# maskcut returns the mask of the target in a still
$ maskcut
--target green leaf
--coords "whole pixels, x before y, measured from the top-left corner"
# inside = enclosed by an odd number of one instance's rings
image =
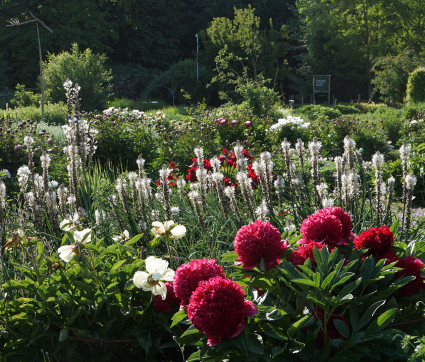
[[[299,284],[307,285],[309,286],[316,287],[316,283],[314,281],[307,279],[293,279],[292,282]]]
[[[344,338],[348,339],[349,337],[350,332],[348,327],[346,323],[342,320],[334,318],[333,322],[337,330]]]
[[[292,336],[291,337],[300,329],[311,319],[311,315],[308,314],[303,317],[290,326],[290,327],[288,330],[288,335]]]
[[[342,300],[348,295],[352,293],[361,283],[362,279],[360,278],[359,278],[355,280],[346,285],[339,291],[338,296],[340,299],[341,300]]]
[[[286,336],[279,327],[278,327],[273,324],[269,323],[263,325],[263,333],[272,338],[274,338],[283,341],[287,341],[288,339]]]
[[[383,313],[370,325],[366,331],[367,334],[375,336],[378,332],[382,331],[389,323],[391,323],[394,318],[397,311],[397,308],[393,308],[388,310]]]
[[[320,286],[321,280],[321,276],[319,272],[316,272],[314,275],[314,281],[315,287],[319,288]]]
[[[390,228],[390,230],[392,233],[396,233],[398,230],[400,222],[397,218],[396,220]]]
[[[360,269],[360,274],[363,280],[368,281],[370,278],[374,269],[374,261],[372,257],[367,257],[364,262]]]
[[[329,274],[323,281],[321,285],[321,289],[326,289],[326,288],[333,279],[337,272],[335,269],[334,271]]]
[[[69,331],[66,329],[61,329],[59,336],[59,342],[61,342],[65,341],[68,337]]]
[[[172,319],[172,323],[170,327],[172,328],[183,320],[187,317],[187,314],[185,310],[181,310],[179,311],[173,315]]]
[[[37,265],[42,260],[44,253],[44,246],[42,241],[39,241],[37,244],[38,253],[37,255],[37,259],[36,257]]]
[[[188,357],[189,358],[185,361],[189,362],[193,362],[202,360],[201,359],[201,351],[197,351],[193,353]]]
[[[140,234],[136,235],[132,238],[124,243],[123,245],[128,246],[129,246],[135,243],[140,240],[140,239],[143,235],[144,234]]]
[[[112,266],[112,267],[110,271],[110,274],[114,274],[126,261],[127,260],[121,260],[117,262]]]
[[[196,328],[191,325],[179,338],[180,344],[188,344],[192,342],[200,339],[203,334],[200,333]]]
[[[359,329],[366,325],[366,324],[370,322],[373,316],[377,310],[379,308],[383,305],[384,305],[386,301],[385,300],[381,300],[376,302],[371,305],[361,317],[359,322],[358,327]]]
[[[221,261],[224,263],[232,263],[238,259],[238,256],[236,252],[234,251],[230,252],[228,252],[223,254],[221,258]]]

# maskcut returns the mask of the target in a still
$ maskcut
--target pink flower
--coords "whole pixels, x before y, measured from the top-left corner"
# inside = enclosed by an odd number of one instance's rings
[[[188,318],[199,331],[208,335],[208,346],[215,346],[219,344],[223,338],[232,338],[238,336],[243,330],[246,324],[247,317],[254,316],[258,313],[257,307],[251,302],[245,299],[243,289],[236,283],[228,279],[223,279],[219,276],[205,281],[201,282],[192,295],[187,312],[188,312]]]
[[[385,258],[387,259],[392,257],[393,234],[387,225],[377,228],[370,228],[362,233],[353,240],[353,243],[356,249],[366,248],[371,249],[364,255],[367,256],[372,255],[375,261]]]
[[[267,270],[275,267],[280,261],[279,259],[286,249],[288,245],[286,241],[282,240],[279,230],[268,222],[263,222],[258,220],[253,223],[241,227],[235,236],[234,245],[235,250],[239,257],[237,262],[242,264],[244,269],[252,269],[260,263],[262,257],[263,257]]]
[[[232,120],[230,123],[230,125],[234,126],[232,125],[238,125],[239,122],[237,120]]]
[[[246,121],[244,124],[245,127],[248,128],[252,125],[252,121]]]
[[[162,297],[159,295],[155,295],[153,301],[153,305],[156,311],[159,312],[172,312],[173,310],[173,304],[177,305],[177,307],[180,303],[180,299],[176,297],[173,288],[173,282],[165,282],[167,289],[166,299],[162,301]]]
[[[424,265],[421,260],[410,255],[406,257],[398,260],[396,267],[403,268],[403,270],[399,271],[395,274],[395,278],[399,278],[407,276],[415,276],[415,280],[412,281],[402,287],[398,291],[399,295],[409,297],[414,295],[418,291],[425,288],[424,282],[425,278],[421,276],[421,271]]]
[[[210,260],[204,259],[195,259],[186,264],[179,266],[175,272],[174,281],[174,292],[177,298],[181,300],[180,310],[186,308],[193,292],[198,286],[199,282],[204,281],[217,276],[221,278],[225,278],[222,266],[216,264],[215,259]]]
[[[306,241],[313,241],[325,243],[331,247],[339,246],[345,243],[350,238],[356,236],[351,232],[352,226],[351,217],[339,207],[329,207],[318,211],[314,214],[308,216],[301,224],[300,231]]]

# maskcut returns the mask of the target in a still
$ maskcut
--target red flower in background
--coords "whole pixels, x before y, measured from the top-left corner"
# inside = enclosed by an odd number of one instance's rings
[[[195,182],[199,180],[197,180],[196,171],[199,167],[196,156],[191,160],[193,161],[188,170],[187,169],[188,175],[186,175],[186,179],[190,182]],[[203,164],[205,169],[207,170],[211,170],[212,168],[210,161],[206,159],[204,159]]]
[[[381,227],[377,228],[370,228],[362,233],[353,240],[353,243],[356,249],[366,248],[371,249],[366,253],[364,257],[372,255],[375,261],[385,258],[386,259],[394,260],[395,254],[392,249],[393,241],[393,234],[390,229],[387,225]]]
[[[221,278],[225,278],[222,266],[216,264],[215,259],[210,260],[204,259],[193,259],[189,263],[179,266],[175,272],[174,281],[174,293],[181,301],[181,305],[180,309],[183,309],[187,307],[193,291],[198,287],[199,282],[218,276]]]
[[[399,295],[408,297],[412,296],[421,289],[425,289],[425,285],[424,282],[425,278],[421,276],[421,271],[424,265],[421,260],[410,255],[406,257],[399,259],[395,266],[398,267],[403,268],[403,270],[399,271],[395,274],[395,278],[399,278],[407,276],[416,276],[415,280],[412,281],[402,287],[398,291]]]
[[[243,226],[239,229],[235,237],[234,244],[235,251],[238,255],[237,263],[241,263],[244,269],[252,269],[260,263],[262,257],[263,257],[267,270],[275,267],[280,261],[279,259],[286,249],[288,244],[282,240],[279,230],[268,222],[263,222],[258,220],[251,224]]]
[[[199,331],[208,335],[208,345],[213,346],[217,345],[221,342],[222,338],[232,338],[238,336],[243,330],[246,324],[247,317],[254,316],[258,313],[257,307],[251,302],[245,299],[244,292],[237,283],[230,280],[219,277],[215,277],[206,281],[202,281],[192,295],[190,301],[187,311],[189,319],[192,323]]]
[[[162,301],[162,297],[159,295],[155,295],[153,299],[153,305],[156,311],[159,312],[172,312],[173,310],[173,303],[177,306],[181,305],[180,304],[180,300],[177,296],[176,298],[173,287],[173,282],[165,282],[167,289],[166,299]]]
[[[325,244],[313,241],[313,242],[304,243],[299,245],[297,250],[294,250],[291,255],[289,261],[294,265],[303,265],[307,258],[310,258],[311,263],[314,265],[316,264],[316,261],[314,257],[313,250],[314,246],[318,247],[319,252]]]
[[[303,238],[306,242],[313,241],[325,243],[332,247],[343,245],[346,241],[355,236],[351,231],[352,227],[352,221],[350,216],[339,207],[329,207],[318,211],[314,214],[308,216],[302,223],[300,229],[300,233],[303,234]]]

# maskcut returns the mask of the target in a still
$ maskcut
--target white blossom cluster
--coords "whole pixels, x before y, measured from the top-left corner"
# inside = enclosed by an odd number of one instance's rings
[[[294,130],[298,128],[303,129],[305,129],[309,127],[311,123],[306,121],[299,117],[289,116],[287,117],[282,119],[278,119],[277,123],[271,126],[271,131],[277,131],[281,130],[284,126],[289,126],[291,130]]]

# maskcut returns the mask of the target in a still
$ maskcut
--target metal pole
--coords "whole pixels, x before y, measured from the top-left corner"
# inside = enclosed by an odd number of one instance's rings
[[[198,84],[199,76],[199,37],[198,32],[195,36],[197,40],[197,53],[196,70],[196,78]]]

